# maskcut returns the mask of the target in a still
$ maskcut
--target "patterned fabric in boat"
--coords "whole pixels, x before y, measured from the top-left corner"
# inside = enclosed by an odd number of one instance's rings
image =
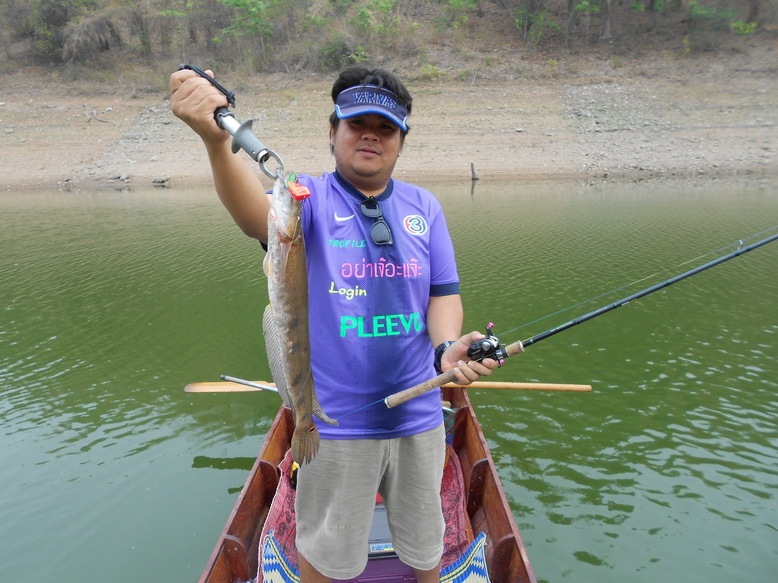
[[[486,566],[483,557],[484,540],[475,539],[467,516],[464,492],[464,481],[459,459],[449,445],[441,489],[446,527],[444,538],[444,552],[441,562],[443,569],[442,574],[450,571],[457,564],[463,565],[459,571],[460,577],[447,579],[450,583],[476,583],[482,581],[488,582],[488,578],[478,579],[478,573],[486,573]],[[290,451],[280,463],[281,478],[263,530],[259,552],[259,571],[257,583],[299,582],[299,574],[295,542],[296,530],[294,508],[294,490],[291,485],[290,477],[293,460]],[[463,563],[469,555],[469,566]]]
[[[482,532],[466,550],[462,556],[453,563],[441,571],[441,583],[489,583],[484,550],[486,535]],[[300,583],[300,578],[298,569],[290,563],[271,531],[264,537],[260,550],[260,557],[262,565],[262,571],[260,575],[266,583]]]
[[[291,563],[279,545],[274,532],[270,531],[262,540],[259,551],[260,567],[260,572],[258,576],[258,581],[263,581],[266,583],[300,583],[299,571],[296,566]]]
[[[456,561],[441,571],[441,583],[489,583],[485,554],[485,548],[486,537],[485,533],[481,533],[466,550],[462,556]]]

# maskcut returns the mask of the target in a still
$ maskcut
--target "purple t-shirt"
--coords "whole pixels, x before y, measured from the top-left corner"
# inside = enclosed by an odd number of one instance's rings
[[[369,232],[376,219],[364,217],[358,206],[366,197],[335,173],[315,177],[300,175],[297,181],[310,189],[311,195],[303,204],[303,229],[306,246],[309,287],[309,316],[312,365],[316,394],[326,414],[339,421],[339,426],[331,426],[316,420],[322,437],[331,439],[392,438],[416,434],[436,427],[442,420],[440,390],[434,390],[392,409],[376,402],[395,392],[414,386],[435,376],[432,345],[427,332],[426,316],[430,295],[457,294],[459,282],[453,247],[440,204],[429,191],[392,179],[384,193],[377,198],[382,214],[392,232],[393,245],[375,245]]]

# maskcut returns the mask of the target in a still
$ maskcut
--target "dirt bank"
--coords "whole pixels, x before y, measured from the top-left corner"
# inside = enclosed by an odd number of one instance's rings
[[[470,180],[472,163],[480,179],[609,179],[707,175],[776,176],[775,156],[778,143],[778,91],[775,47],[768,44],[747,53],[690,58],[662,57],[647,61],[581,59],[538,63],[523,76],[444,81],[410,80],[408,84],[415,98],[412,130],[397,168],[398,178]],[[176,187],[210,184],[210,169],[198,138],[170,113],[164,79],[145,91],[120,80],[113,85],[61,81],[56,73],[30,69],[5,77],[0,93],[2,187],[6,189],[147,187],[155,184]],[[238,119],[255,118],[255,132],[284,158],[287,168],[315,173],[333,166],[327,147],[326,120],[330,112],[329,77],[297,79],[274,74],[240,83],[235,79],[220,79],[238,94]]]

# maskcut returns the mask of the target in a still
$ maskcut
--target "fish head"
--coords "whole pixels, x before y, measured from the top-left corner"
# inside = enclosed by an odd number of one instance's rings
[[[283,233],[292,240],[299,232],[302,200],[310,196],[308,189],[295,182],[296,175],[284,171],[280,168],[273,189],[273,198],[270,219],[274,221],[279,232]]]

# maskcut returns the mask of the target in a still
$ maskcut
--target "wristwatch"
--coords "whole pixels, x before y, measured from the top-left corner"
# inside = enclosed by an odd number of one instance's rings
[[[442,374],[443,372],[441,368],[441,361],[443,354],[447,348],[451,345],[457,342],[454,340],[445,341],[437,346],[434,351],[434,368],[438,374]]]

